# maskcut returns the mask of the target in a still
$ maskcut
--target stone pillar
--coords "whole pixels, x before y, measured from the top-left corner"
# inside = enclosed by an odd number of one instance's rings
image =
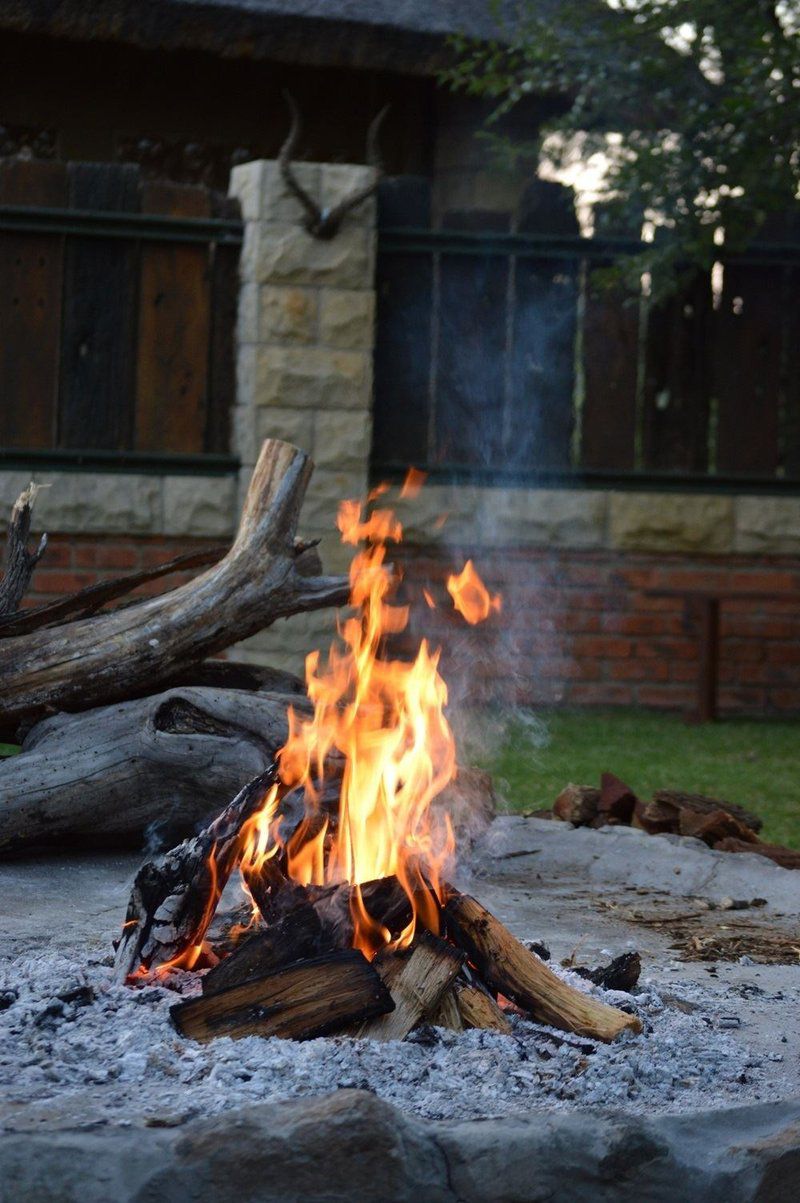
[[[375,202],[372,198],[347,215],[338,234],[328,242],[311,237],[302,226],[303,208],[284,187],[276,161],[255,161],[233,169],[230,193],[239,199],[246,230],[240,263],[241,281],[237,335],[237,394],[234,412],[234,446],[242,465],[242,487],[246,485],[263,438],[282,438],[310,452],[316,466],[298,528],[303,537],[320,537],[324,567],[329,571],[341,571],[351,558],[341,547],[334,524],[339,500],[365,494],[371,438],[372,359],[374,318]],[[236,656],[301,671],[306,652],[328,645],[334,627],[332,612],[286,619],[237,648]],[[323,206],[330,207],[348,193],[370,181],[373,169],[362,166],[298,163],[294,169],[302,185]]]

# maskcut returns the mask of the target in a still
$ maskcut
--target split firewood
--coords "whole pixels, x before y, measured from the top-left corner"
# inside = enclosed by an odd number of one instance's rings
[[[540,1022],[584,1036],[610,1041],[625,1031],[640,1032],[642,1025],[637,1017],[607,1005],[567,984],[523,945],[485,908],[472,897],[451,889],[444,910],[449,933],[466,953],[484,981],[490,988],[511,999]]]
[[[702,813],[682,808],[679,814],[679,834],[698,838],[711,847],[717,846],[718,842],[727,837],[732,837],[751,844],[758,842],[758,837],[751,828],[726,811],[717,809],[708,813]]]
[[[47,535],[43,534],[35,550],[31,550],[28,545],[30,533],[32,509],[37,494],[41,486],[32,483],[22,492],[13,506],[8,528],[3,578],[0,582],[0,616],[15,614],[29,586],[33,573],[47,546]]]
[[[629,786],[613,774],[605,771],[601,778],[601,786],[597,819],[604,819],[606,823],[616,823],[626,825],[630,823],[637,805],[638,799]]]
[[[435,1008],[427,1014],[426,1019],[432,1026],[445,1028],[457,1032],[463,1031],[465,1026],[461,1015],[456,997],[456,989],[459,983],[455,980],[450,988],[444,992]]]
[[[361,952],[348,950],[294,964],[252,981],[212,994],[208,994],[171,1007],[171,1017],[176,1027],[185,1036],[203,1042],[222,1036],[237,1038],[253,1035],[272,1036],[302,1040],[324,1035],[360,1020],[370,1021],[391,1011],[394,1002],[380,978]]]
[[[493,998],[485,991],[475,985],[457,982],[454,989],[455,999],[463,1027],[494,1030],[509,1035],[512,1029],[508,1018]]]
[[[159,858],[145,863],[135,878],[115,962],[115,980],[123,983],[136,968],[152,969],[171,961],[189,949],[199,947],[239,852],[240,836],[242,825],[262,804],[267,792],[278,781],[278,766],[274,761],[268,769],[249,782],[213,822],[194,838],[188,839]]]
[[[380,1041],[403,1040],[422,1018],[434,1012],[442,996],[458,974],[465,959],[457,949],[424,931],[419,938],[403,965],[402,970],[391,980],[390,991],[395,1006],[391,1012],[363,1023],[351,1033],[357,1037]]]
[[[279,922],[243,939],[233,953],[221,961],[202,977],[202,990],[204,994],[212,994],[231,987],[244,984],[295,962],[310,959],[332,950],[324,947],[325,932],[319,915],[311,904],[300,907],[283,917]]]
[[[588,825],[597,815],[600,798],[600,790],[594,787],[570,783],[563,789],[554,802],[552,810],[556,818],[580,826]]]
[[[703,795],[688,793],[676,790],[662,789],[653,793],[653,802],[672,806],[678,811],[687,810],[702,814],[707,814],[720,810],[727,812],[754,832],[760,831],[764,823],[760,817],[737,804]]]
[[[753,853],[771,860],[785,869],[800,869],[800,850],[790,848],[785,846],[763,843],[761,841],[751,842],[732,837],[726,837],[713,846],[717,850],[735,853]]]
[[[21,753],[0,763],[0,848],[7,849],[37,843],[79,841],[96,845],[140,846],[145,835],[169,846],[178,842],[219,811],[219,798],[234,795],[243,778],[254,777],[268,766],[288,735],[287,708],[307,706],[305,699],[249,691],[187,688],[77,714],[59,714],[37,724],[26,737]]]
[[[312,469],[310,459],[297,448],[276,440],[265,441],[252,477],[236,540],[224,559],[192,581],[157,597],[145,599],[114,611],[36,631],[25,637],[0,639],[0,678],[4,682],[0,703],[0,727],[52,708],[81,709],[122,699],[143,688],[154,689],[182,668],[252,635],[284,616],[344,603],[350,594],[347,578],[309,575],[308,546],[294,540],[299,511]]]

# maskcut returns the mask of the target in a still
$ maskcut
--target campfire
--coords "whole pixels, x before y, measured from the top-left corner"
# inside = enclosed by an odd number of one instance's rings
[[[337,519],[342,542],[355,549],[350,571],[350,607],[326,658],[312,651],[306,661],[307,700],[289,710],[289,736],[269,769],[248,783],[208,827],[162,856],[145,864],[136,877],[116,956],[116,977],[132,984],[178,969],[201,972],[201,994],[171,1008],[174,1023],[185,1036],[203,1041],[219,1036],[271,1035],[303,1039],[336,1032],[379,1040],[401,1040],[420,1024],[510,1031],[509,1013],[516,1012],[566,1031],[605,1040],[642,1028],[638,1019],[563,981],[477,901],[451,884],[457,850],[453,824],[442,799],[458,772],[455,739],[446,715],[448,689],[440,670],[440,653],[422,639],[412,660],[391,659],[386,641],[407,628],[410,609],[396,600],[400,575],[389,562],[390,547],[402,539],[401,522],[380,500],[387,490],[382,485],[363,502],[343,501]],[[453,608],[473,626],[502,611],[502,598],[489,592],[471,561],[446,581]],[[249,900],[250,918],[213,947],[207,935],[224,887],[236,871]],[[417,473],[403,487],[408,497],[420,486]]]

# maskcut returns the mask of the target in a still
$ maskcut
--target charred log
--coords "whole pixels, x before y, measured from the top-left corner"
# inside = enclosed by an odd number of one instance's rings
[[[262,804],[268,791],[278,780],[278,765],[274,763],[246,785],[213,823],[192,839],[188,839],[158,859],[145,863],[136,876],[115,961],[115,979],[122,983],[137,968],[153,969],[200,945],[239,852],[240,836],[242,825]]]
[[[179,1004],[171,1008],[171,1017],[176,1027],[184,1036],[203,1042],[222,1036],[237,1038],[253,1035],[272,1036],[302,1040],[327,1034],[347,1024],[385,1014],[393,1009],[392,999],[379,977],[362,953],[350,950],[298,963],[241,985]]]

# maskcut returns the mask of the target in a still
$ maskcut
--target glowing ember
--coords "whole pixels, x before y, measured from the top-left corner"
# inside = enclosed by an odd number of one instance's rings
[[[468,560],[459,575],[449,575],[447,582],[447,589],[453,599],[454,607],[470,624],[474,625],[488,618],[492,612],[501,612],[502,600],[499,594],[491,595],[475,569],[472,560]]]

